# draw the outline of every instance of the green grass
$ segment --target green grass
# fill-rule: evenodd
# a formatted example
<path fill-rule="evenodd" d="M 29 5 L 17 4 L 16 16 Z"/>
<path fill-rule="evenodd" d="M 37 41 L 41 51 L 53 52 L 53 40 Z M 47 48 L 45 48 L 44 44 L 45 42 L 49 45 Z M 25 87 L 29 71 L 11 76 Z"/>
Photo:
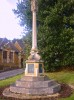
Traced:
<path fill-rule="evenodd" d="M 61 71 L 61 72 L 47 73 L 44 74 L 46 75 L 50 78 L 54 79 L 61 83 L 71 84 L 74 85 L 74 71 L 69 71 L 71 72 L 67 71 Z M 74 100 L 74 91 L 73 93 L 70 97 L 58 99 L 61 100 Z"/>
<path fill-rule="evenodd" d="M 45 75 L 46 75 L 50 78 L 54 79 L 62 83 L 73 84 L 74 84 L 74 71 L 68 72 L 70 71 L 62 71 L 60 72 L 49 73 L 45 73 Z"/>
<path fill-rule="evenodd" d="M 17 80 L 21 78 L 22 75 L 18 75 L 4 80 L 0 80 L 0 87 L 8 86 L 9 85 L 13 83 Z"/>

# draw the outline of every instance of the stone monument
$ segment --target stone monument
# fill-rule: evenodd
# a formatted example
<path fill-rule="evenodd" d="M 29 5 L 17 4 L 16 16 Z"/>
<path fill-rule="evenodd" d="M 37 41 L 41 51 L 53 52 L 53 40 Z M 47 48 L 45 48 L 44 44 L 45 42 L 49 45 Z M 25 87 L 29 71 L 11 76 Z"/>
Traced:
<path fill-rule="evenodd" d="M 31 9 L 33 18 L 32 16 L 33 20 L 32 18 L 32 48 L 30 53 L 30 57 L 29 55 L 27 62 L 26 60 L 26 63 L 25 76 L 38 76 L 42 74 L 43 74 L 44 71 L 43 66 L 43 60 L 42 62 L 41 57 L 38 53 L 37 42 L 37 31 L 36 27 L 37 29 L 36 22 L 36 13 L 38 9 L 37 0 L 31 0 Z"/>
<path fill-rule="evenodd" d="M 20 96 L 21 94 L 21 97 L 26 98 L 27 94 L 29 98 L 29 96 L 35 97 L 33 96 L 36 96 L 37 97 L 42 95 L 42 97 L 45 96 L 51 95 L 59 92 L 61 88 L 60 84 L 59 84 L 55 81 L 51 79 L 47 79 L 49 78 L 46 76 L 44 76 L 44 72 L 43 59 L 42 61 L 41 57 L 38 52 L 37 43 L 37 31 L 36 27 L 37 29 L 36 22 L 36 12 L 38 11 L 38 7 L 37 0 L 31 0 L 31 9 L 33 17 L 32 21 L 33 19 L 32 25 L 33 23 L 32 28 L 32 48 L 30 54 L 30 55 L 26 61 L 25 75 L 19 80 L 17 80 L 15 84 L 11 85 L 7 91 L 6 89 L 3 93 L 3 95 L 10 97 L 16 97 L 20 98 Z"/>

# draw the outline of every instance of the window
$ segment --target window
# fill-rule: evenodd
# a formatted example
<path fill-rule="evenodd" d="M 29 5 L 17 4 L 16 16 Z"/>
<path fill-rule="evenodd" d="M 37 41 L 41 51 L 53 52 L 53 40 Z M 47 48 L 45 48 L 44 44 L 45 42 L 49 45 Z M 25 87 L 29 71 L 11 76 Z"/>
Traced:
<path fill-rule="evenodd" d="M 7 51 L 3 51 L 3 62 L 7 62 Z"/>
<path fill-rule="evenodd" d="M 13 52 L 10 52 L 9 54 L 9 58 L 10 62 L 13 62 Z"/>

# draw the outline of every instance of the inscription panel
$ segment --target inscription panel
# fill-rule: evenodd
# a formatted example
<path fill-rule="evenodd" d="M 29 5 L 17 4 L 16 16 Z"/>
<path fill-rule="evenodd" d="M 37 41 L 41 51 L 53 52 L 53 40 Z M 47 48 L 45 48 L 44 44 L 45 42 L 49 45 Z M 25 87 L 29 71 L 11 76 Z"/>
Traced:
<path fill-rule="evenodd" d="M 42 68 L 42 64 L 39 64 L 39 73 L 42 73 L 43 72 Z"/>
<path fill-rule="evenodd" d="M 34 73 L 34 64 L 28 64 L 28 73 Z"/>

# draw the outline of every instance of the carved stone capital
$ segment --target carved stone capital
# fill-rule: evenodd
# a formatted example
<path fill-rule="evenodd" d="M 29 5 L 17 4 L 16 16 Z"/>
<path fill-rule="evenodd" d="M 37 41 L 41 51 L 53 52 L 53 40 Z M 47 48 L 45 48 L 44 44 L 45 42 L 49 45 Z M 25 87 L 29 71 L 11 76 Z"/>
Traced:
<path fill-rule="evenodd" d="M 31 0 L 31 11 L 38 11 L 38 5 L 37 0 Z"/>
<path fill-rule="evenodd" d="M 38 53 L 38 51 L 31 51 L 30 54 L 31 54 L 28 58 L 28 60 L 37 60 L 37 61 L 41 60 L 41 57 Z"/>

